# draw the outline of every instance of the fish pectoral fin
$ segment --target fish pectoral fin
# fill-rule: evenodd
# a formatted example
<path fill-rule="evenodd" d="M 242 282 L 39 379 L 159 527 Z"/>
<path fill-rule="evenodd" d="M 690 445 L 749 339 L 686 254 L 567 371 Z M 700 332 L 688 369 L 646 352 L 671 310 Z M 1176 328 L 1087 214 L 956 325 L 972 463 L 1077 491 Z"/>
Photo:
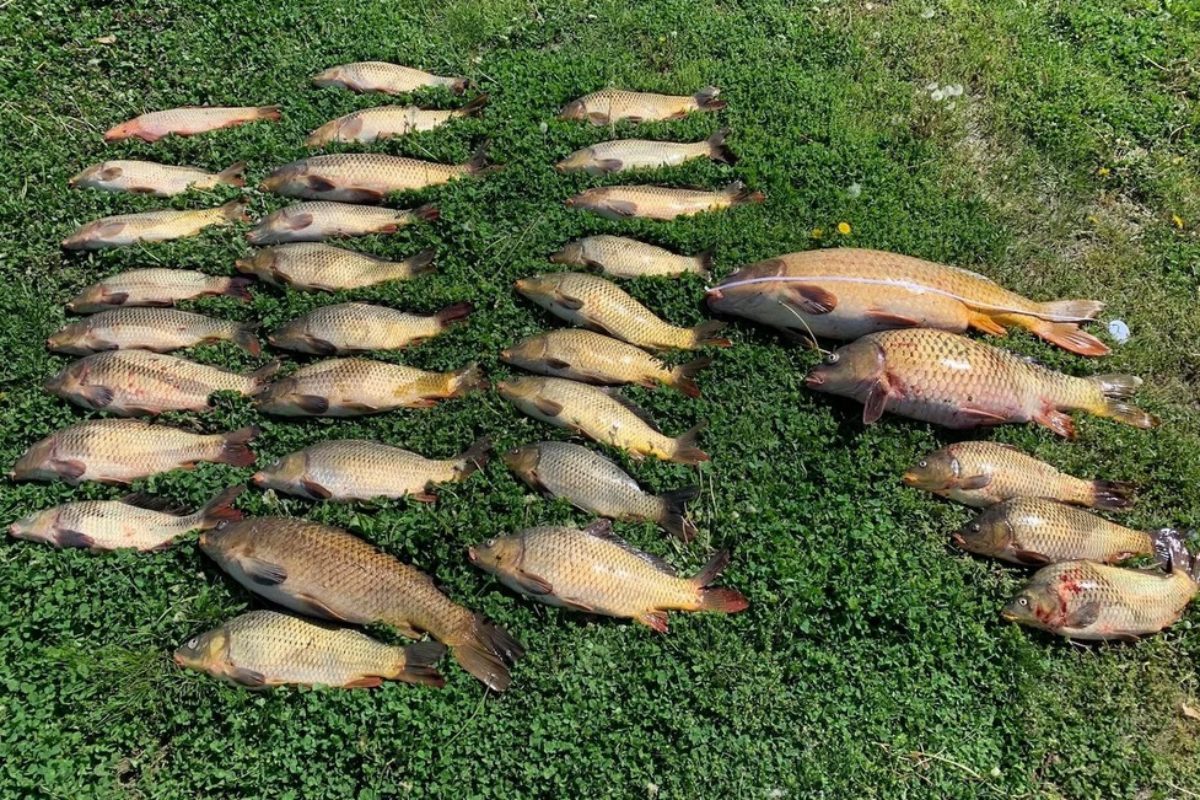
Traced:
<path fill-rule="evenodd" d="M 1064 626 L 1072 628 L 1084 628 L 1094 623 L 1099 617 L 1101 606 L 1099 602 L 1094 600 L 1085 603 L 1067 614 L 1063 619 Z"/>
<path fill-rule="evenodd" d="M 336 613 L 321 601 L 307 594 L 295 594 L 293 599 L 297 606 L 302 612 L 312 616 L 341 621 L 350 622 L 341 615 Z"/>
<path fill-rule="evenodd" d="M 122 305 L 126 303 L 130 296 L 128 292 L 106 292 L 104 296 L 104 302 L 108 305 Z"/>
<path fill-rule="evenodd" d="M 882 416 L 886 409 L 887 403 L 891 395 L 890 388 L 885 380 L 880 379 L 873 385 L 864 402 L 863 422 L 868 425 L 876 423 Z"/>
<path fill-rule="evenodd" d="M 343 684 L 343 688 L 376 688 L 382 685 L 383 679 L 379 676 L 361 676 Z"/>
<path fill-rule="evenodd" d="M 553 585 L 542 577 L 526 571 L 522 569 L 518 569 L 513 576 L 521 590 L 531 595 L 548 595 L 553 593 Z"/>
<path fill-rule="evenodd" d="M 879 324 L 895 328 L 918 327 L 921 325 L 921 321 L 914 318 L 883 310 L 877 309 L 873 309 L 865 312 L 865 316 L 871 320 Z"/>
<path fill-rule="evenodd" d="M 541 413 L 547 416 L 556 417 L 560 415 L 564 409 L 563 405 L 550 399 L 538 396 L 534 398 L 533 403 L 536 409 Z"/>
<path fill-rule="evenodd" d="M 88 403 L 95 408 L 99 409 L 106 407 L 111 404 L 114 398 L 114 394 L 111 388 L 93 385 L 80 388 L 80 395 L 87 399 Z"/>
<path fill-rule="evenodd" d="M 830 313 L 837 306 L 837 297 L 832 293 L 816 285 L 799 283 L 800 284 L 789 284 L 787 289 L 790 299 L 789 303 L 804 312 L 815 315 Z"/>
<path fill-rule="evenodd" d="M 74 480 L 79 478 L 86 473 L 86 466 L 82 461 L 71 459 L 52 459 L 49 464 L 59 475 L 65 478 Z"/>
<path fill-rule="evenodd" d="M 618 216 L 625 217 L 634 217 L 637 211 L 637 206 L 633 201 L 609 200 L 604 203 L 605 209 Z"/>
<path fill-rule="evenodd" d="M 302 479 L 301 485 L 307 494 L 313 498 L 322 500 L 332 498 L 332 493 L 329 489 L 315 481 L 308 479 Z"/>
<path fill-rule="evenodd" d="M 608 124 L 610 122 L 608 115 L 600 112 L 589 112 L 587 118 L 590 123 L 597 126 Z"/>
<path fill-rule="evenodd" d="M 332 343 L 326 340 L 311 336 L 304 336 L 303 338 L 306 345 L 313 353 L 318 355 L 329 356 L 337 354 L 338 348 Z"/>
<path fill-rule="evenodd" d="M 1048 406 L 1033 416 L 1034 421 L 1049 428 L 1057 434 L 1068 439 L 1074 439 L 1076 435 L 1074 423 L 1071 416 Z"/>
<path fill-rule="evenodd" d="M 106 222 L 95 229 L 94 233 L 96 237 L 103 238 L 111 237 L 119 235 L 128 225 L 123 222 Z"/>
<path fill-rule="evenodd" d="M 989 485 L 992 481 L 992 475 L 980 474 L 957 480 L 955 484 L 957 488 L 968 491 L 981 489 Z"/>
<path fill-rule="evenodd" d="M 95 543 L 94 539 L 86 534 L 76 530 L 59 530 L 55 537 L 56 544 L 61 547 L 84 548 L 91 548 Z"/>
<path fill-rule="evenodd" d="M 1044 554 L 1034 551 L 1023 549 L 1017 549 L 1014 553 L 1015 557 L 1023 564 L 1034 566 L 1041 566 L 1051 563 L 1051 559 Z"/>
<path fill-rule="evenodd" d="M 101 180 L 110 181 L 119 178 L 123 173 L 123 168 L 116 166 L 109 166 L 101 170 L 98 176 Z"/>
<path fill-rule="evenodd" d="M 437 495 L 426 490 L 421 492 L 409 493 L 408 497 L 418 502 L 427 503 L 433 503 L 437 501 Z"/>
<path fill-rule="evenodd" d="M 620 171 L 623 167 L 623 162 L 619 159 L 610 158 L 608 159 L 601 159 L 596 162 L 596 168 L 603 173 L 608 173 Z"/>
<path fill-rule="evenodd" d="M 576 598 L 566 597 L 557 598 L 562 602 L 564 606 L 573 610 L 583 613 L 593 614 L 597 613 L 596 608 Z"/>
<path fill-rule="evenodd" d="M 361 134 L 365 123 L 361 117 L 355 117 L 339 125 L 337 131 L 339 137 L 345 137 L 355 139 Z"/>
<path fill-rule="evenodd" d="M 976 425 L 987 426 L 1002 424 L 1008 420 L 1004 416 L 988 410 L 976 407 L 963 406 L 960 410 L 961 413 L 972 420 Z"/>
<path fill-rule="evenodd" d="M 660 633 L 668 633 L 668 612 L 657 610 L 646 612 L 635 619 L 639 622 Z"/>
<path fill-rule="evenodd" d="M 364 414 L 369 414 L 376 413 L 381 410 L 379 406 L 373 405 L 360 401 L 348 401 L 341 404 L 341 408 L 355 413 Z"/>
<path fill-rule="evenodd" d="M 568 310 L 577 311 L 583 308 L 585 304 L 583 300 L 573 296 L 564 293 L 560 291 L 555 291 L 555 303 Z"/>
<path fill-rule="evenodd" d="M 550 357 L 552 358 L 547 358 L 545 362 L 548 367 L 558 370 L 563 370 L 570 369 L 572 365 L 570 362 L 560 359 Z"/>
<path fill-rule="evenodd" d="M 266 686 L 266 676 L 261 672 L 247 668 L 241 667 L 230 667 L 226 673 L 231 680 L 237 683 L 248 687 L 257 688 Z"/>
<path fill-rule="evenodd" d="M 380 203 L 384 198 L 384 194 L 378 191 L 360 188 L 340 190 L 344 199 L 351 202 L 362 203 Z"/>
<path fill-rule="evenodd" d="M 339 189 L 337 185 L 328 179 L 317 175 L 304 176 L 303 183 L 307 189 L 317 192 L 330 192 Z"/>
<path fill-rule="evenodd" d="M 324 397 L 316 395 L 301 395 L 296 398 L 296 404 L 300 409 L 306 413 L 316 415 L 328 412 L 330 405 L 329 400 Z"/>
<path fill-rule="evenodd" d="M 252 556 L 241 555 L 236 557 L 240 567 L 254 582 L 266 585 L 277 585 L 287 580 L 287 572 L 284 566 Z"/>
<path fill-rule="evenodd" d="M 300 213 L 289 216 L 286 221 L 286 225 L 290 230 L 297 231 L 302 230 L 312 225 L 314 221 L 314 216 L 310 213 Z"/>
<path fill-rule="evenodd" d="M 999 336 L 1006 334 L 1007 329 L 992 318 L 986 314 L 976 311 L 971 311 L 968 320 L 969 327 L 984 333 Z"/>

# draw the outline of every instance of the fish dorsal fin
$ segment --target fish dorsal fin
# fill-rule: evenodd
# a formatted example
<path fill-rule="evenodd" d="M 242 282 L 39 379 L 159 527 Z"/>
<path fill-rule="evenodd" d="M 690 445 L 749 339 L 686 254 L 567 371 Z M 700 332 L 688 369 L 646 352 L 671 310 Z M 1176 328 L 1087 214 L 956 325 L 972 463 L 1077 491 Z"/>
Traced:
<path fill-rule="evenodd" d="M 121 503 L 152 511 L 176 515 L 182 514 L 186 508 L 168 498 L 139 492 L 135 492 L 121 498 Z"/>
<path fill-rule="evenodd" d="M 677 574 L 675 569 L 663 559 L 641 550 L 626 541 L 612 530 L 612 521 L 607 519 L 599 519 L 580 530 L 584 534 L 610 543 L 639 558 L 657 570 L 666 574 L 674 576 Z"/>
<path fill-rule="evenodd" d="M 632 401 L 615 389 L 602 387 L 601 390 L 611 398 L 637 417 L 654 431 L 661 434 L 662 432 L 658 425 L 648 412 Z"/>

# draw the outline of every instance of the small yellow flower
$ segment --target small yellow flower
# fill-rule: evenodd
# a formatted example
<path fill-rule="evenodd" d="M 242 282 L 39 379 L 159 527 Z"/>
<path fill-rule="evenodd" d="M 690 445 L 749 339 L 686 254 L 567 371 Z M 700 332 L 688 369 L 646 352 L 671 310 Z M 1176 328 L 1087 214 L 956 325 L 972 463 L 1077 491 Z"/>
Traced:
<path fill-rule="evenodd" d="M 847 222 L 843 221 L 838 223 L 837 228 L 838 232 L 843 235 L 849 235 L 852 231 L 851 225 Z"/>
<path fill-rule="evenodd" d="M 1110 174 L 1110 169 L 1105 166 L 1101 166 L 1097 171 L 1097 176 L 1104 177 Z"/>
<path fill-rule="evenodd" d="M 1176 228 L 1182 230 L 1184 227 L 1184 220 L 1180 216 L 1176 214 L 1172 214 L 1171 219 Z"/>
<path fill-rule="evenodd" d="M 818 239 L 822 238 L 824 232 L 822 228 L 818 227 L 814 227 L 810 232 L 811 238 Z"/>

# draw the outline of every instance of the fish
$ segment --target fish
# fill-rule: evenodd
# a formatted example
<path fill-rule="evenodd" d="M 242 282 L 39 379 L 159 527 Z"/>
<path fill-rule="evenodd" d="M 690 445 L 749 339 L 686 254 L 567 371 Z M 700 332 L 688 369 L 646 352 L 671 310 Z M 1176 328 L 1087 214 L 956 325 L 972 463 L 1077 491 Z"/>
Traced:
<path fill-rule="evenodd" d="M 724 109 L 728 105 L 725 101 L 717 99 L 720 91 L 716 86 L 707 86 L 691 96 L 677 96 L 610 89 L 598 91 L 569 102 L 560 112 L 559 119 L 587 121 L 596 126 L 613 124 L 620 121 L 635 123 L 679 119 L 695 111 L 716 112 Z"/>
<path fill-rule="evenodd" d="M 380 203 L 390 194 L 437 186 L 468 176 L 481 174 L 492 169 L 487 164 L 485 151 L 481 147 L 470 160 L 463 164 L 445 164 L 380 153 L 341 153 L 313 156 L 290 163 L 273 171 L 260 185 L 261 190 L 288 196 L 317 200 L 356 203 Z"/>
<path fill-rule="evenodd" d="M 474 308 L 470 303 L 455 303 L 431 315 L 414 314 L 378 305 L 351 302 L 319 307 L 286 323 L 267 339 L 273 346 L 294 351 L 318 355 L 331 355 L 403 348 L 424 342 L 444 331 L 448 327 L 467 318 Z"/>
<path fill-rule="evenodd" d="M 200 535 L 200 548 L 242 586 L 273 602 L 303 614 L 358 625 L 385 624 L 410 638 L 419 638 L 422 630 L 447 646 L 460 665 L 494 691 L 503 692 L 511 685 L 510 666 L 525 653 L 523 646 L 505 630 L 486 621 L 483 617 L 456 603 L 436 588 L 432 577 L 342 529 L 300 519 L 281 517 L 251 517 Z"/>
<path fill-rule="evenodd" d="M 654 350 L 679 349 L 695 349 L 706 346 L 729 347 L 730 340 L 716 336 L 726 325 L 721 321 L 708 321 L 691 328 L 676 327 L 664 322 L 617 285 L 603 278 L 583 273 L 561 272 L 541 274 L 517 280 L 514 287 L 520 294 L 572 324 L 608 334 L 631 344 Z"/>
<path fill-rule="evenodd" d="M 45 383 L 44 389 L 84 408 L 123 416 L 156 415 L 168 411 L 203 411 L 210 407 L 209 398 L 217 391 L 230 391 L 245 396 L 252 396 L 262 391 L 281 365 L 276 360 L 246 375 L 173 356 L 142 350 L 116 350 L 96 353 L 73 362 Z"/>
<path fill-rule="evenodd" d="M 970 552 L 1025 565 L 1041 565 L 1062 561 L 1084 559 L 1106 563 L 1116 563 L 1140 555 L 1152 555 L 1163 550 L 1163 536 L 1178 536 L 1177 532 L 1168 529 L 1152 532 L 1138 531 L 1118 525 L 1087 511 L 1051 500 L 1033 497 L 1017 497 L 992 506 L 952 535 L 953 542 Z"/>
<path fill-rule="evenodd" d="M 226 489 L 197 511 L 190 514 L 177 514 L 164 511 L 162 499 L 133 495 L 120 500 L 71 502 L 33 513 L 10 525 L 9 532 L 15 538 L 43 543 L 60 548 L 81 548 L 102 551 L 121 549 L 152 551 L 164 549 L 189 532 L 207 530 L 242 518 L 242 513 L 233 508 L 233 503 L 245 488 L 239 485 Z"/>
<path fill-rule="evenodd" d="M 1012 446 L 984 441 L 966 441 L 956 443 L 927 455 L 905 473 L 904 483 L 971 506 L 982 508 L 1017 497 L 1041 497 L 1081 506 L 1122 512 L 1133 505 L 1136 488 L 1132 483 L 1106 480 L 1085 480 L 1068 475 Z"/>
<path fill-rule="evenodd" d="M 255 399 L 263 412 L 283 416 L 312 416 L 351 417 L 384 412 L 401 408 L 430 408 L 445 400 L 459 397 L 471 391 L 486 388 L 487 382 L 476 363 L 448 373 L 430 372 L 410 367 L 362 358 L 327 359 L 307 365 L 272 384 Z"/>
<path fill-rule="evenodd" d="M 724 144 L 730 129 L 725 128 L 715 132 L 705 140 L 692 143 L 681 143 L 639 139 L 629 139 L 604 142 L 577 150 L 556 164 L 555 169 L 561 173 L 585 172 L 597 176 L 638 169 L 648 169 L 677 166 L 691 160 L 704 158 L 733 165 L 737 159 Z"/>
<path fill-rule="evenodd" d="M 332 202 L 300 202 L 276 211 L 259 220 L 246 237 L 252 245 L 272 245 L 299 242 L 321 242 L 327 239 L 364 236 L 374 234 L 390 234 L 419 221 L 432 221 L 439 218 L 440 212 L 435 205 L 426 205 L 413 210 L 393 209 Z"/>
<path fill-rule="evenodd" d="M 86 287 L 65 304 L 68 311 L 86 314 L 126 307 L 143 306 L 168 307 L 178 302 L 212 296 L 225 296 L 244 301 L 252 299 L 247 288 L 251 282 L 248 278 L 207 275 L 203 272 L 168 268 L 151 268 L 120 272 Z"/>
<path fill-rule="evenodd" d="M 612 531 L 612 522 L 604 518 L 583 529 L 550 526 L 527 529 L 514 536 L 493 538 L 467 549 L 469 560 L 514 590 L 547 604 L 585 613 L 632 619 L 663 634 L 668 630 L 668 610 L 733 614 L 747 609 L 749 601 L 736 589 L 712 586 L 729 562 L 728 552 L 717 552 L 694 578 L 680 577 L 668 563 L 627 543 Z"/>
<path fill-rule="evenodd" d="M 72 188 L 89 188 L 112 192 L 129 192 L 164 197 L 170 197 L 195 189 L 212 189 L 221 185 L 240 187 L 245 185 L 245 162 L 236 162 L 220 172 L 212 173 L 202 169 L 131 160 L 110 160 L 89 167 L 71 178 L 67 184 Z"/>
<path fill-rule="evenodd" d="M 698 434 L 707 426 L 702 422 L 677 438 L 664 435 L 645 411 L 617 392 L 565 379 L 546 377 L 527 377 L 496 383 L 498 392 L 529 416 L 549 424 L 575 431 L 597 441 L 625 451 L 638 460 L 650 455 L 662 460 L 692 465 L 709 460 L 709 456 L 697 446 Z"/>
<path fill-rule="evenodd" d="M 429 459 L 410 451 L 375 441 L 359 440 L 325 440 L 285 456 L 252 477 L 251 482 L 256 486 L 316 500 L 350 501 L 408 497 L 421 502 L 433 502 L 437 499 L 432 487 L 442 483 L 464 481 L 487 463 L 491 449 L 490 439 L 483 437 L 458 456 L 447 460 Z"/>
<path fill-rule="evenodd" d="M 565 200 L 565 206 L 591 211 L 609 219 L 620 220 L 635 217 L 659 220 L 669 220 L 722 210 L 741 205 L 764 203 L 767 197 L 762 192 L 748 189 L 740 180 L 722 189 L 713 191 L 646 185 L 626 185 L 593 187 Z"/>
<path fill-rule="evenodd" d="M 319 87 L 336 86 L 358 92 L 378 92 L 388 94 L 411 93 L 427 87 L 443 87 L 456 94 L 462 94 L 468 86 L 468 80 L 463 77 L 441 77 L 413 68 L 385 62 L 370 61 L 345 64 L 329 68 L 314 76 L 313 83 Z"/>
<path fill-rule="evenodd" d="M 387 282 L 408 280 L 434 271 L 435 250 L 428 248 L 398 263 L 367 254 L 320 243 L 299 242 L 257 250 L 251 258 L 236 260 L 235 265 L 240 272 L 254 275 L 268 283 L 300 289 L 334 291 L 372 286 Z"/>
<path fill-rule="evenodd" d="M 47 347 L 54 352 L 82 355 L 100 351 L 133 348 L 162 352 L 223 341 L 231 342 L 252 355 L 260 355 L 261 346 L 254 332 L 256 325 L 214 318 L 172 308 L 150 307 L 129 307 L 103 311 L 68 324 L 47 338 Z"/>
<path fill-rule="evenodd" d="M 643 521 L 655 523 L 683 541 L 690 541 L 696 533 L 696 526 L 686 515 L 686 503 L 700 495 L 697 486 L 688 486 L 656 495 L 647 492 L 629 475 L 614 462 L 586 447 L 566 442 L 545 441 L 512 449 L 501 457 L 505 465 L 530 487 L 566 500 L 585 512 L 622 521 Z"/>
<path fill-rule="evenodd" d="M 1068 439 L 1076 436 L 1074 421 L 1065 411 L 1078 410 L 1140 428 L 1151 428 L 1160 424 L 1157 418 L 1127 402 L 1143 381 L 1133 376 L 1109 374 L 1080 378 L 1059 373 L 968 337 L 936 329 L 900 329 L 871 334 L 835 351 L 805 379 L 810 389 L 853 398 L 864 404 L 863 423 L 874 424 L 886 411 L 955 429 L 964 429 L 1008 423 L 1035 422 Z"/>
<path fill-rule="evenodd" d="M 82 422 L 60 430 L 30 446 L 18 460 L 8 475 L 13 480 L 63 480 L 73 485 L 88 481 L 128 485 L 135 480 L 175 469 L 191 469 L 200 461 L 244 467 L 253 463 L 256 457 L 247 444 L 258 435 L 258 427 L 250 426 L 223 433 L 201 434 L 135 419 L 101 419 Z"/>
<path fill-rule="evenodd" d="M 550 256 L 549 260 L 554 263 L 583 267 L 596 268 L 613 277 L 632 278 L 648 276 L 675 277 L 686 274 L 696 274 L 706 278 L 712 265 L 713 253 L 709 251 L 693 256 L 679 255 L 660 247 L 629 238 L 609 235 L 598 235 L 586 237 L 570 243 Z"/>
<path fill-rule="evenodd" d="M 1080 328 L 1080 324 L 1093 320 L 1103 307 L 1103 302 L 1079 299 L 1037 302 L 1008 290 L 985 276 L 959 268 L 894 253 L 856 248 L 825 248 L 780 256 L 744 267 L 708 291 L 708 306 L 718 313 L 744 317 L 805 338 L 814 336 L 838 340 L 851 340 L 883 330 L 920 327 L 940 329 L 956 333 L 975 330 L 992 335 L 1004 335 L 1009 327 L 1020 327 L 1053 344 L 1080 355 L 1103 356 L 1111 351 L 1103 342 Z"/>
<path fill-rule="evenodd" d="M 141 243 L 167 241 L 195 236 L 210 227 L 249 221 L 244 200 L 235 200 L 215 208 L 180 210 L 167 209 L 105 217 L 83 225 L 61 242 L 62 248 L 68 250 L 96 250 Z"/>
<path fill-rule="evenodd" d="M 234 127 L 258 121 L 278 121 L 281 117 L 281 107 L 276 105 L 253 107 L 185 107 L 146 113 L 110 128 L 104 135 L 104 141 L 112 142 L 136 137 L 150 144 L 170 135 L 188 136 L 224 128 Z"/>
<path fill-rule="evenodd" d="M 1059 562 L 1040 569 L 1018 595 L 1008 602 L 1001 613 L 1003 618 L 1071 639 L 1084 640 L 1131 640 L 1160 631 L 1178 621 L 1200 586 L 1200 562 L 1194 562 L 1177 539 L 1169 547 L 1169 573 L 1111 566 L 1085 560 Z"/>
<path fill-rule="evenodd" d="M 699 397 L 701 393 L 694 379 L 696 374 L 711 364 L 712 359 L 702 358 L 677 366 L 669 366 L 644 350 L 611 337 L 587 330 L 560 329 L 530 337 L 511 347 L 502 350 L 500 356 L 503 361 L 537 373 L 591 383 L 613 385 L 636 384 L 650 389 L 662 385 L 671 387 L 690 397 Z"/>
<path fill-rule="evenodd" d="M 330 142 L 368 143 L 416 132 L 436 129 L 456 119 L 480 115 L 488 102 L 488 95 L 482 94 L 460 108 L 443 110 L 421 108 L 413 106 L 384 106 L 362 109 L 330 121 L 310 133 L 305 142 L 309 147 L 321 146 Z"/>
<path fill-rule="evenodd" d="M 387 645 L 355 630 L 268 610 L 254 610 L 227 621 L 217 628 L 192 638 L 174 652 L 173 659 L 177 665 L 203 672 L 236 685 L 257 688 L 291 685 L 345 688 L 374 688 L 389 680 L 440 687 L 446 682 L 435 668 L 446 648 L 435 642 L 423 642 L 406 646 Z"/>

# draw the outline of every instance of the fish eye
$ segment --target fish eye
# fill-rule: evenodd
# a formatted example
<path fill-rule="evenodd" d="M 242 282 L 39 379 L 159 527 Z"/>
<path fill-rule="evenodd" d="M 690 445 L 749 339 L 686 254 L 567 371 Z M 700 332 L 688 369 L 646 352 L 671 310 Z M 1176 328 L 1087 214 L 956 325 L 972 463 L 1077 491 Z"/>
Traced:
<path fill-rule="evenodd" d="M 827 355 L 825 359 L 825 363 L 832 365 L 837 363 L 840 359 L 840 354 L 836 352 L 832 352 Z"/>
<path fill-rule="evenodd" d="M 199 637 L 194 637 L 185 644 L 188 649 L 195 649 L 199 644 Z"/>
<path fill-rule="evenodd" d="M 921 460 L 918 464 L 918 468 L 924 469 L 928 467 L 928 462 L 925 460 Z"/>
<path fill-rule="evenodd" d="M 1027 598 L 1026 597 L 1022 597 L 1018 599 L 1018 604 L 1022 606 L 1028 606 L 1029 602 Z"/>
<path fill-rule="evenodd" d="M 490 538 L 484 542 L 484 548 L 491 548 L 495 546 L 496 542 L 496 538 Z"/>
<path fill-rule="evenodd" d="M 979 532 L 981 529 L 981 525 L 977 522 L 972 523 L 970 527 L 973 532 Z"/>

